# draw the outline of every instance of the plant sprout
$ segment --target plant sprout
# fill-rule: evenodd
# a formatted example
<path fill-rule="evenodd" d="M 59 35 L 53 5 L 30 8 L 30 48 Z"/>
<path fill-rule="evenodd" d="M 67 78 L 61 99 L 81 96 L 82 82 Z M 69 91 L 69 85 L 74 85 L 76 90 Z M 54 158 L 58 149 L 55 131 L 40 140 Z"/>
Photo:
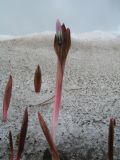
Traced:
<path fill-rule="evenodd" d="M 13 160 L 14 159 L 14 155 L 13 144 L 12 134 L 10 130 L 9 135 L 9 139 L 10 149 L 10 153 L 9 160 Z"/>
<path fill-rule="evenodd" d="M 34 84 L 35 92 L 38 93 L 40 92 L 41 86 L 41 70 L 39 65 L 38 65 L 35 72 L 34 77 Z"/>
<path fill-rule="evenodd" d="M 54 143 L 53 139 L 47 126 L 46 123 L 43 118 L 41 113 L 39 112 L 38 111 L 38 116 L 39 122 L 43 131 L 43 132 L 50 147 L 50 150 L 52 157 L 53 160 L 60 160 L 58 151 L 57 150 L 56 145 Z"/>
<path fill-rule="evenodd" d="M 116 124 L 116 122 L 114 118 L 111 118 L 109 123 L 109 127 L 108 140 L 108 160 L 113 160 L 113 152 L 114 148 L 113 150 L 114 135 L 114 128 Z"/>
<path fill-rule="evenodd" d="M 21 158 L 22 153 L 24 149 L 26 134 L 27 134 L 28 122 L 28 114 L 27 107 L 24 112 L 23 120 L 20 133 L 19 137 L 18 148 L 17 155 L 16 156 L 16 160 L 20 160 Z M 10 156 L 9 160 L 13 160 L 14 158 L 14 154 L 13 145 L 12 134 L 10 130 L 9 134 L 9 138 L 10 148 Z"/>
<path fill-rule="evenodd" d="M 58 122 L 59 113 L 60 109 L 61 101 L 62 87 L 64 71 L 66 60 L 68 53 L 69 50 L 71 45 L 71 41 L 70 30 L 68 27 L 67 29 L 63 23 L 62 26 L 59 20 L 57 20 L 56 25 L 56 32 L 54 40 L 54 48 L 57 55 L 57 66 L 56 81 L 55 98 L 55 100 L 52 113 L 52 120 L 51 133 L 54 140 L 55 142 L 55 137 L 56 129 Z"/>
<path fill-rule="evenodd" d="M 10 103 L 12 91 L 12 86 L 13 82 L 12 77 L 10 74 L 9 79 L 6 86 L 4 94 L 3 105 L 3 121 L 6 122 L 7 120 L 7 115 Z"/>

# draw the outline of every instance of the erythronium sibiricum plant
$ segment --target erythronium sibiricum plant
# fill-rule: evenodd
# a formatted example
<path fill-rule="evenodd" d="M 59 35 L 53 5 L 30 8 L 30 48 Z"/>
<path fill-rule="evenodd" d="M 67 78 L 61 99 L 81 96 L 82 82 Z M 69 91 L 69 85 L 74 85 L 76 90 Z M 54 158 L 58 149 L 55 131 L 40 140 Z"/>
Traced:
<path fill-rule="evenodd" d="M 10 130 L 9 135 L 9 139 L 10 149 L 10 153 L 9 160 L 13 160 L 14 159 L 14 155 L 13 144 L 12 134 Z"/>
<path fill-rule="evenodd" d="M 6 122 L 7 120 L 7 115 L 10 103 L 12 91 L 12 86 L 13 82 L 12 77 L 10 74 L 9 79 L 6 86 L 4 94 L 3 103 L 3 121 Z"/>
<path fill-rule="evenodd" d="M 24 149 L 26 134 L 27 134 L 28 122 L 28 114 L 27 107 L 24 112 L 23 120 L 20 133 L 19 138 L 18 145 L 18 149 L 17 154 L 15 160 L 20 160 L 21 158 L 22 153 Z M 13 145 L 12 134 L 10 130 L 9 134 L 9 138 L 10 148 L 10 155 L 9 160 L 14 160 L 14 154 Z"/>
<path fill-rule="evenodd" d="M 41 86 L 41 80 L 42 82 L 41 77 L 41 70 L 39 65 L 38 65 L 35 71 L 34 78 L 34 84 L 35 92 L 38 93 L 40 92 Z"/>
<path fill-rule="evenodd" d="M 113 145 L 114 141 L 114 128 L 116 124 L 116 120 L 113 118 L 111 118 L 109 123 L 109 127 L 108 138 L 108 160 L 113 160 L 113 156 L 114 154 L 113 153 L 114 149 Z"/>
<path fill-rule="evenodd" d="M 66 60 L 71 44 L 71 39 L 70 30 L 71 29 L 67 28 L 63 23 L 62 26 L 59 20 L 57 20 L 56 25 L 56 32 L 54 40 L 54 48 L 57 55 L 57 66 L 56 81 L 55 98 L 55 100 L 52 113 L 52 120 L 51 133 L 54 141 L 55 141 L 55 137 L 56 129 L 58 122 L 59 113 L 61 104 L 61 100 L 62 88 L 63 78 L 65 66 Z"/>
<path fill-rule="evenodd" d="M 50 147 L 50 151 L 52 156 L 52 160 L 60 160 L 58 150 L 57 152 L 57 148 L 54 142 L 50 132 L 45 121 L 44 120 L 41 113 L 39 112 L 38 111 L 38 116 L 39 122 L 43 131 L 43 132 Z"/>

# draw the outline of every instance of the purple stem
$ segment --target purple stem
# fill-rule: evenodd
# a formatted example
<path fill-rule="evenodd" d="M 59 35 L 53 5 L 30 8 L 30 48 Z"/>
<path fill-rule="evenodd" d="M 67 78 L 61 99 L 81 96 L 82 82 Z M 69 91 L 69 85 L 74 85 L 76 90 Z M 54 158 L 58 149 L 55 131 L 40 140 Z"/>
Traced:
<path fill-rule="evenodd" d="M 52 117 L 52 121 L 51 134 L 54 141 L 55 143 L 56 126 L 57 128 L 59 114 L 61 103 L 62 86 L 63 79 L 64 69 L 64 65 L 65 67 L 64 63 L 62 66 L 61 64 L 59 60 L 58 59 L 57 66 L 56 81 L 55 97 L 55 100 L 53 108 Z"/>

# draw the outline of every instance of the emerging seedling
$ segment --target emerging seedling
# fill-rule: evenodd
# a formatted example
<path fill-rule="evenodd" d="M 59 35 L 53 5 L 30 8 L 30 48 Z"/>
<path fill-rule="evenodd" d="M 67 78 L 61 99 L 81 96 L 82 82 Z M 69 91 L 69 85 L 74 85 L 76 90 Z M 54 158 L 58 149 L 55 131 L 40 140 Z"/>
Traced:
<path fill-rule="evenodd" d="M 10 155 L 9 160 L 13 160 L 14 158 L 14 154 L 13 145 L 12 134 L 10 130 L 9 134 L 9 138 L 10 150 Z"/>
<path fill-rule="evenodd" d="M 39 65 L 38 65 L 35 72 L 34 77 L 34 84 L 35 92 L 38 93 L 40 92 L 41 86 L 41 80 L 42 82 L 41 77 L 41 70 Z"/>
<path fill-rule="evenodd" d="M 71 42 L 70 29 L 65 27 L 65 25 L 60 23 L 59 20 L 56 23 L 56 32 L 54 40 L 54 48 L 57 55 L 57 66 L 56 81 L 55 98 L 54 106 L 53 107 L 52 118 L 52 122 L 51 133 L 54 140 L 55 142 L 55 137 L 56 129 L 58 122 L 59 113 L 61 102 L 62 86 L 64 71 L 66 60 L 68 53 L 69 50 L 71 45 Z"/>
<path fill-rule="evenodd" d="M 113 160 L 113 154 L 114 146 L 113 148 L 114 138 L 114 128 L 116 124 L 116 122 L 114 118 L 111 118 L 109 123 L 109 127 L 108 140 L 108 160 Z"/>
<path fill-rule="evenodd" d="M 17 153 L 16 160 L 20 160 L 21 158 L 22 153 L 24 149 L 25 140 L 27 132 L 28 124 L 28 114 L 27 107 L 24 112 L 23 121 L 21 128 L 19 140 L 18 149 Z"/>
<path fill-rule="evenodd" d="M 21 128 L 19 139 L 18 145 L 18 149 L 16 157 L 16 160 L 20 160 L 21 158 L 22 153 L 24 149 L 26 134 L 27 134 L 28 122 L 28 114 L 27 107 L 24 112 L 23 121 Z M 9 160 L 13 160 L 14 158 L 14 154 L 13 145 L 12 134 L 10 130 L 9 134 L 9 138 L 10 148 L 10 156 Z"/>
<path fill-rule="evenodd" d="M 9 79 L 6 86 L 4 94 L 3 105 L 3 121 L 6 122 L 7 120 L 7 115 L 10 103 L 12 91 L 12 86 L 13 82 L 12 77 L 10 74 Z"/>
<path fill-rule="evenodd" d="M 55 144 L 54 143 L 53 139 L 47 126 L 40 112 L 38 112 L 38 116 L 39 122 L 43 131 L 43 132 L 50 147 L 50 151 L 52 156 L 52 160 L 60 160 L 58 152 Z"/>

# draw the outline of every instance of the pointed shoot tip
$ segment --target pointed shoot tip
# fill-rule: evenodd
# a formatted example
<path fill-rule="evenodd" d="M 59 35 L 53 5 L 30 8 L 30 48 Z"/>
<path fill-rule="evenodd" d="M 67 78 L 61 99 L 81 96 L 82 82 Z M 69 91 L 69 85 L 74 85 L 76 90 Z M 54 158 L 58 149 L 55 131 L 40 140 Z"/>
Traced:
<path fill-rule="evenodd" d="M 58 33 L 62 33 L 61 22 L 60 24 L 59 18 L 56 22 L 56 31 L 57 35 Z"/>

